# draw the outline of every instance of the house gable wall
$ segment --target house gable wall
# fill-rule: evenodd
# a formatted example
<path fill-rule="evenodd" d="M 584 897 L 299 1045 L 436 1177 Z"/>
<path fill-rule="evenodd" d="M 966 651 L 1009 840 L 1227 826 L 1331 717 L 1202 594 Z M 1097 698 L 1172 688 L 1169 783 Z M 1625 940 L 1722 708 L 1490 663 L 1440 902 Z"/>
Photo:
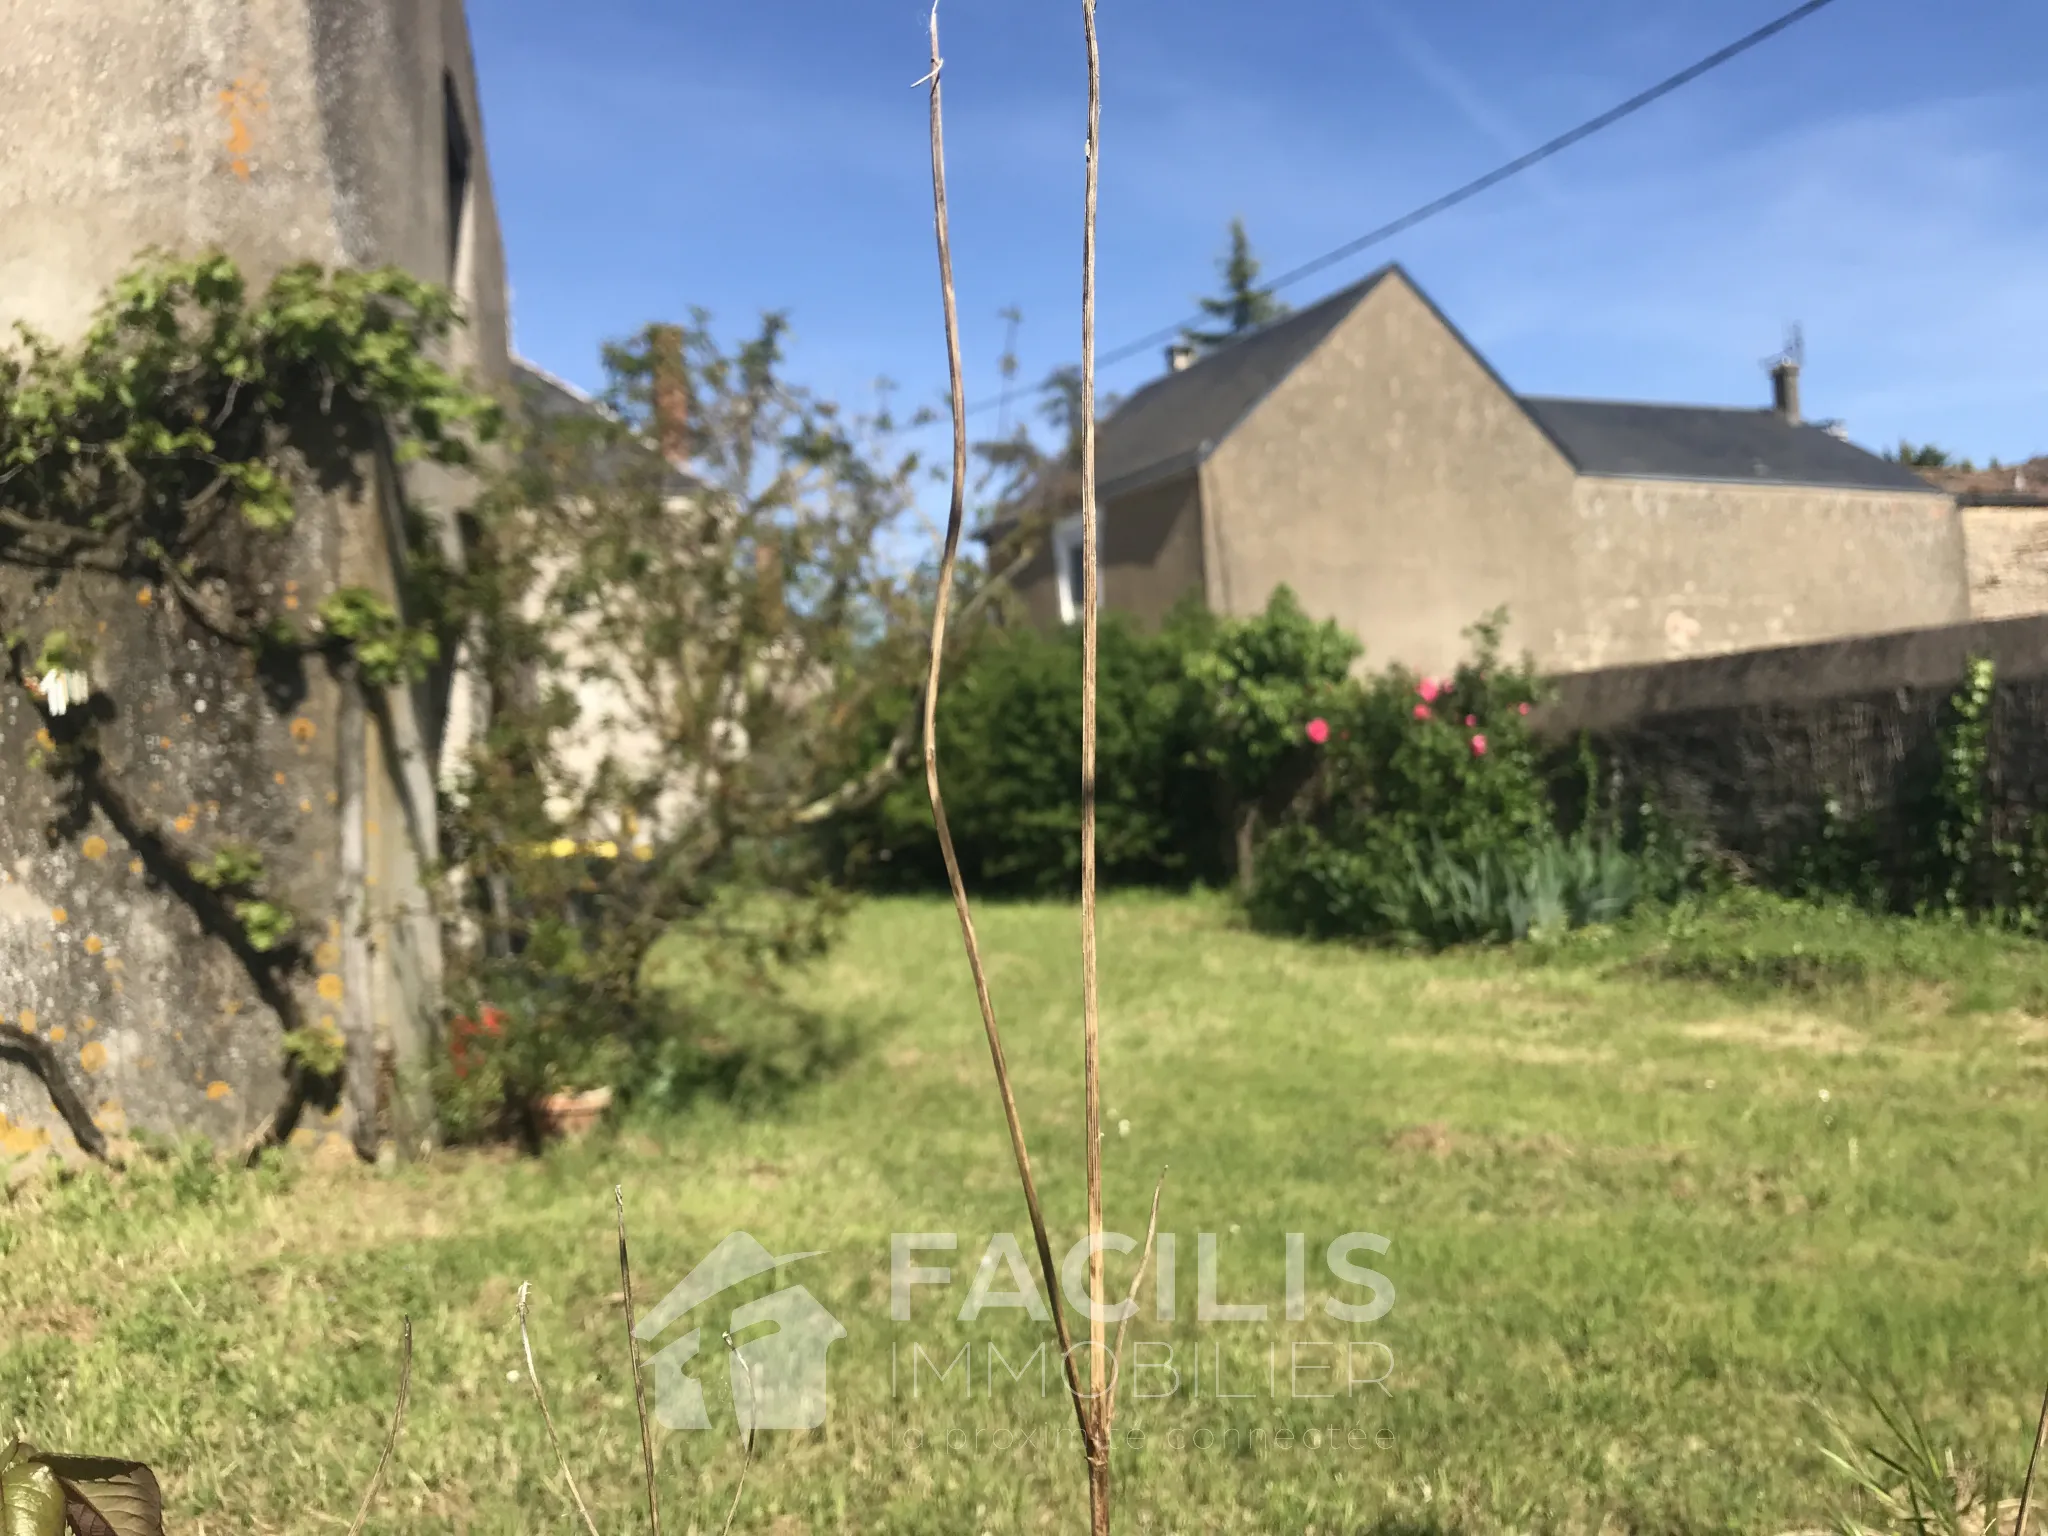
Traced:
<path fill-rule="evenodd" d="M 1447 670 L 1464 652 L 1463 630 L 1498 605 L 1511 607 L 1509 645 L 1547 654 L 1571 628 L 1579 582 L 1568 540 L 1574 471 L 1509 391 L 1406 279 L 1395 273 L 1376 287 L 1318 349 L 1262 402 L 1211 457 L 1204 474 L 1208 535 L 1218 568 L 1209 586 L 1219 610 L 1241 615 L 1261 609 L 1277 585 L 1289 584 L 1313 614 L 1336 619 L 1365 642 L 1369 668 L 1397 662 L 1425 672 Z"/>

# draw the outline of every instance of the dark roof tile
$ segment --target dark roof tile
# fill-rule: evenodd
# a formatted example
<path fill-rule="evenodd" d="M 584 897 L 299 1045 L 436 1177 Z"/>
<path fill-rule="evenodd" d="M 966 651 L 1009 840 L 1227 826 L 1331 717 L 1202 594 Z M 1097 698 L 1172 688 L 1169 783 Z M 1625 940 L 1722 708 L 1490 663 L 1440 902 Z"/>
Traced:
<path fill-rule="evenodd" d="M 1924 494 L 1935 489 L 1907 467 L 1867 452 L 1815 425 L 1789 423 L 1771 410 L 1661 405 L 1524 396 L 1523 405 L 1584 475 L 1790 485 Z"/>

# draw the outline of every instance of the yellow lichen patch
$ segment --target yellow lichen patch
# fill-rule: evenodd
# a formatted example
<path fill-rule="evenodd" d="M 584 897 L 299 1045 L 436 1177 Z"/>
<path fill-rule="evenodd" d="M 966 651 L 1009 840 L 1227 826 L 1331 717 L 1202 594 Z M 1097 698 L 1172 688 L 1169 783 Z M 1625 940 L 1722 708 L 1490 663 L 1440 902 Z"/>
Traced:
<path fill-rule="evenodd" d="M 281 786 L 287 782 L 287 776 L 283 771 L 278 771 L 273 774 L 274 784 Z"/>
<path fill-rule="evenodd" d="M 133 875 L 141 875 L 144 871 L 144 862 L 139 858 L 131 860 L 129 867 L 129 872 Z"/>
<path fill-rule="evenodd" d="M 89 935 L 84 942 L 85 951 L 89 954 L 98 954 L 104 949 L 104 941 L 97 935 Z"/>
<path fill-rule="evenodd" d="M 107 1062 L 107 1049 L 103 1043 L 91 1040 L 82 1047 L 79 1058 L 81 1069 L 89 1073 L 96 1073 L 104 1069 Z"/>
<path fill-rule="evenodd" d="M 136 598 L 138 605 L 148 607 L 153 601 L 153 590 L 147 586 L 143 586 L 137 591 Z"/>
<path fill-rule="evenodd" d="M 80 1027 L 82 1031 L 89 1032 L 97 1028 L 97 1021 L 93 1018 L 89 1016 L 85 1016 L 80 1019 Z"/>
<path fill-rule="evenodd" d="M 0 1115 L 0 1150 L 17 1157 L 31 1155 L 46 1146 L 49 1140 L 47 1132 L 41 1130 L 15 1126 L 4 1117 Z"/>
<path fill-rule="evenodd" d="M 230 1085 L 223 1081 L 216 1080 L 208 1084 L 206 1090 L 206 1095 L 209 1100 L 217 1101 L 227 1098 L 232 1092 Z"/>
<path fill-rule="evenodd" d="M 339 945 L 330 940 L 317 947 L 314 956 L 315 964 L 324 970 L 332 970 L 339 966 L 340 960 Z"/>
<path fill-rule="evenodd" d="M 165 736 L 158 739 L 158 744 L 161 749 L 166 751 L 170 750 L 173 744 L 169 737 Z"/>
<path fill-rule="evenodd" d="M 635 846 L 633 852 L 636 859 L 643 862 L 651 861 L 654 851 L 650 845 L 642 843 Z"/>
<path fill-rule="evenodd" d="M 66 1037 L 67 1032 L 64 1025 L 52 1025 L 48 1032 L 48 1039 L 54 1043 L 62 1043 Z"/>
<path fill-rule="evenodd" d="M 38 728 L 35 737 L 36 745 L 46 751 L 54 750 L 55 743 L 46 728 Z"/>
<path fill-rule="evenodd" d="M 289 729 L 293 739 L 301 743 L 309 742 L 318 734 L 315 725 L 309 718 L 301 716 L 294 719 Z"/>
<path fill-rule="evenodd" d="M 338 974 L 328 973 L 320 976 L 317 983 L 317 992 L 320 997 L 329 1001 L 339 1001 L 343 995 L 343 982 Z"/>
<path fill-rule="evenodd" d="M 18 1016 L 19 1027 L 25 1032 L 33 1034 L 38 1026 L 38 1017 L 33 1009 L 22 1009 Z"/>
<path fill-rule="evenodd" d="M 187 834 L 192 830 L 195 824 L 195 818 L 190 815 L 182 815 L 173 822 L 174 829 L 181 834 Z"/>
<path fill-rule="evenodd" d="M 88 860 L 96 861 L 105 857 L 109 850 L 109 846 L 104 838 L 97 835 L 87 837 L 81 846 L 82 856 Z"/>
<path fill-rule="evenodd" d="M 297 610 L 300 605 L 299 599 L 295 596 L 288 595 L 284 600 L 284 605 L 287 610 Z"/>
<path fill-rule="evenodd" d="M 338 940 L 342 933 L 342 926 L 340 920 L 331 918 L 329 924 L 329 936 Z"/>
<path fill-rule="evenodd" d="M 52 908 L 50 914 L 53 924 L 62 925 L 66 923 L 69 915 L 67 909 L 60 906 Z"/>
<path fill-rule="evenodd" d="M 299 802 L 299 810 L 303 813 L 310 813 L 313 808 L 312 801 L 308 798 L 302 798 Z"/>

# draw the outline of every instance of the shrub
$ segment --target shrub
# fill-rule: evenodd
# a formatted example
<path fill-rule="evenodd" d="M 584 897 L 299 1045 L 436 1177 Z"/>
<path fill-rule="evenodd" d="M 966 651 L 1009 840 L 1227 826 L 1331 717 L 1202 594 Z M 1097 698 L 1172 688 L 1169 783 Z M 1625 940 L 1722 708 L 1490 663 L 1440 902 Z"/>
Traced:
<path fill-rule="evenodd" d="M 949 668 L 937 718 L 946 753 L 946 807 L 965 877 L 977 888 L 1021 894 L 1056 894 L 1078 888 L 1080 803 L 1080 639 L 1079 632 L 1020 629 L 988 632 Z M 1210 623 L 1189 607 L 1151 634 L 1118 615 L 1104 615 L 1099 635 L 1097 859 L 1104 880 L 1123 883 L 1184 883 L 1214 875 L 1222 842 L 1215 829 L 1213 780 L 1200 764 L 1185 661 Z M 943 887 L 944 876 L 922 773 L 913 773 L 872 810 L 833 829 L 833 863 L 847 881 L 873 889 Z M 872 755 L 892 733 L 909 701 L 899 693 L 876 702 L 861 750 Z"/>
<path fill-rule="evenodd" d="M 1321 760 L 1283 825 L 1261 849 L 1249 896 L 1250 915 L 1261 927 L 1324 937 L 1404 937 L 1431 944 L 1516 940 L 1616 920 L 1647 895 L 1672 887 L 1678 873 L 1589 817 L 1571 836 L 1561 836 L 1546 786 L 1545 763 L 1527 724 L 1540 690 L 1530 663 L 1508 666 L 1499 659 L 1505 614 L 1495 613 L 1468 631 L 1473 653 L 1449 679 L 1416 676 L 1397 667 L 1347 691 L 1318 725 Z"/>

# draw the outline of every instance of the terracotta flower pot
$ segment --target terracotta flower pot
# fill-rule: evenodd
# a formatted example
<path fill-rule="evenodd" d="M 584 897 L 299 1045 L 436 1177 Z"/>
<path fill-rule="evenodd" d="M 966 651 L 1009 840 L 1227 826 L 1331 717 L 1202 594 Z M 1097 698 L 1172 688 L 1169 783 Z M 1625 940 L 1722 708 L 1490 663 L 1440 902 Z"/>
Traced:
<path fill-rule="evenodd" d="M 599 1121 L 612 1102 L 614 1092 L 607 1087 L 580 1093 L 559 1093 L 544 1096 L 536 1101 L 535 1108 L 543 1136 L 574 1140 L 586 1135 Z"/>

